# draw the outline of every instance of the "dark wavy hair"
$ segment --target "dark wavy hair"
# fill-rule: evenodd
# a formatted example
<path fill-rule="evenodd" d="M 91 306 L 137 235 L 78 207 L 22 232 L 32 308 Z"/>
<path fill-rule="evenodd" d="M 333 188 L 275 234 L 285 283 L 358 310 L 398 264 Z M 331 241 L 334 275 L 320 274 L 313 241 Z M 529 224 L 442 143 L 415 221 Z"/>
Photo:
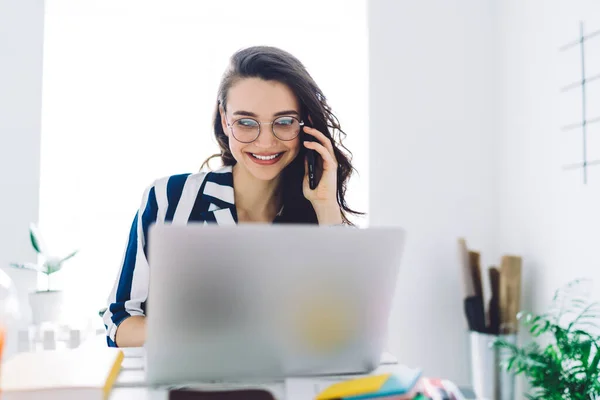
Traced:
<path fill-rule="evenodd" d="M 297 58 L 285 51 L 278 48 L 265 46 L 257 46 L 240 50 L 233 55 L 220 83 L 214 114 L 214 134 L 221 152 L 210 157 L 201 165 L 204 169 L 212 158 L 220 158 L 224 166 L 234 166 L 236 162 L 229 148 L 229 139 L 223 130 L 219 108 L 220 104 L 226 111 L 228 91 L 238 80 L 246 78 L 258 78 L 269 81 L 277 81 L 286 85 L 294 92 L 300 105 L 302 118 L 307 124 L 309 115 L 311 119 L 310 125 L 321 132 L 332 141 L 335 154 L 338 164 L 337 187 L 337 200 L 342 212 L 344 222 L 351 224 L 347 214 L 362 215 L 363 213 L 352 210 L 346 202 L 345 195 L 348 181 L 354 169 L 351 163 L 351 152 L 342 144 L 342 140 L 346 135 L 332 111 L 324 95 L 304 66 Z M 284 169 L 281 183 L 283 214 L 275 221 L 282 223 L 318 223 L 315 212 L 311 204 L 303 195 L 304 161 L 307 149 L 301 145 L 300 154 Z M 317 164 L 316 169 L 317 178 L 322 174 L 322 165 Z"/>

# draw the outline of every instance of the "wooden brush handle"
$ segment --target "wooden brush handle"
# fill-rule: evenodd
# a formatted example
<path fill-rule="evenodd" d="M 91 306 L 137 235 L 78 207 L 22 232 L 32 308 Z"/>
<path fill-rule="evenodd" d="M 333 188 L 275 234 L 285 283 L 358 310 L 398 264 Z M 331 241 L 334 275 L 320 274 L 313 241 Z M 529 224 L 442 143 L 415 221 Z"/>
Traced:
<path fill-rule="evenodd" d="M 516 256 L 507 255 L 502 258 L 500 273 L 500 307 L 501 333 L 516 333 L 518 330 L 518 324 L 517 315 L 520 310 L 521 292 L 521 266 L 522 262 L 520 257 Z"/>
<path fill-rule="evenodd" d="M 480 253 L 475 251 L 469 251 L 469 259 L 470 273 L 473 282 L 474 290 L 476 296 L 483 296 L 482 277 L 480 265 Z"/>
<path fill-rule="evenodd" d="M 458 248 L 460 268 L 461 275 L 463 286 L 463 299 L 470 297 L 475 295 L 475 291 L 470 267 L 469 254 L 466 242 L 464 238 L 460 238 L 458 241 Z"/>

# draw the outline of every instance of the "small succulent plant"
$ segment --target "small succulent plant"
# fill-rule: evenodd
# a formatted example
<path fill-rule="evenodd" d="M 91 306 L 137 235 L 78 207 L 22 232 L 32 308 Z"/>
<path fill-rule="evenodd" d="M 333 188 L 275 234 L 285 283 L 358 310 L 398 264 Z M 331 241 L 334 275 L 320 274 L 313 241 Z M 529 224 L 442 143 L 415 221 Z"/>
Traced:
<path fill-rule="evenodd" d="M 40 272 L 46 275 L 48 284 L 47 287 L 47 291 L 51 291 L 50 280 L 50 276 L 55 273 L 61 270 L 65 262 L 75 256 L 79 252 L 76 250 L 64 257 L 58 257 L 50 254 L 48 251 L 42 236 L 38 228 L 35 224 L 31 224 L 29 230 L 29 235 L 31 244 L 36 253 L 43 259 L 41 263 L 11 263 L 10 266 L 19 269 L 23 269 Z"/>

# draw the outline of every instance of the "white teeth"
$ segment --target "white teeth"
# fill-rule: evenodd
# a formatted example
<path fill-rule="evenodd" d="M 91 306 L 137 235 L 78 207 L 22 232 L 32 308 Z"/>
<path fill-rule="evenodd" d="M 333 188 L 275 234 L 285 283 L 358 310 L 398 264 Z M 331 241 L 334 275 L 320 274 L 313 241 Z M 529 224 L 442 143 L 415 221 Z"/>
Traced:
<path fill-rule="evenodd" d="M 273 154 L 275 155 L 265 156 L 259 155 L 252 153 L 252 156 L 258 159 L 268 161 L 266 160 L 271 160 L 277 158 L 280 154 L 281 153 Z"/>

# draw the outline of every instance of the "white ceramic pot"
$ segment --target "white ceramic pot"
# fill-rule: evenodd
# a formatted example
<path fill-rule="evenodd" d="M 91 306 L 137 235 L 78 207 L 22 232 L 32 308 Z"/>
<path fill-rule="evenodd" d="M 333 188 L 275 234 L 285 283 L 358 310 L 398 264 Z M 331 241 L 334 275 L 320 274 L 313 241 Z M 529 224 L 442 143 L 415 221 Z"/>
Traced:
<path fill-rule="evenodd" d="M 58 322 L 61 320 L 63 307 L 63 291 L 37 291 L 29 294 L 29 301 L 32 313 L 32 322 L 37 325 L 46 322 Z"/>

